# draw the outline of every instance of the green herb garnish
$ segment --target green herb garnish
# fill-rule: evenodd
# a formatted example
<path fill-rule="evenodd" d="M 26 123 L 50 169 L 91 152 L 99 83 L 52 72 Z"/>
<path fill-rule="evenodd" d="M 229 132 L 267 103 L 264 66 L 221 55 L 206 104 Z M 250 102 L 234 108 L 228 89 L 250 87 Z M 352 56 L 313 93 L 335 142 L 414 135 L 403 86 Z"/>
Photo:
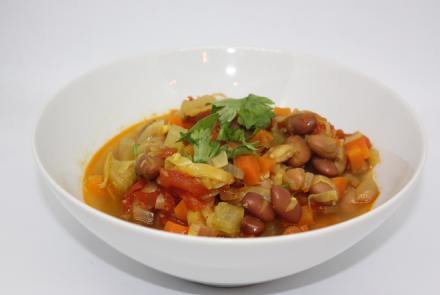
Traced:
<path fill-rule="evenodd" d="M 213 103 L 211 114 L 200 120 L 185 134 L 181 134 L 181 140 L 185 140 L 194 146 L 194 154 L 193 158 L 194 162 L 207 162 L 210 158 L 214 157 L 223 150 L 227 152 L 228 157 L 232 159 L 240 155 L 254 153 L 257 148 L 256 144 L 248 142 L 246 134 L 253 134 L 260 129 L 265 129 L 269 126 L 274 115 L 272 107 L 273 101 L 265 97 L 251 94 L 244 98 L 238 99 L 229 98 L 219 101 Z M 214 127 L 219 126 L 219 133 L 215 141 L 210 138 Z M 238 144 L 235 148 L 231 148 L 226 145 L 222 145 L 222 142 L 234 142 Z M 236 119 L 238 123 L 231 127 L 231 124 Z"/>

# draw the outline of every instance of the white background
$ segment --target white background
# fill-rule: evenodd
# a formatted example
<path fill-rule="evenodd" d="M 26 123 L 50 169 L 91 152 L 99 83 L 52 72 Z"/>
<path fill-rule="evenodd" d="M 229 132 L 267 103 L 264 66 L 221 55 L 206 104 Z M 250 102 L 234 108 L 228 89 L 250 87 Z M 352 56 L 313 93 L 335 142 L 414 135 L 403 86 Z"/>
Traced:
<path fill-rule="evenodd" d="M 254 294 L 267 293 L 290 294 L 439 294 L 440 234 L 439 177 L 440 155 L 440 1 L 158 1 L 2 1 L 0 6 L 0 294 L 169 294 L 173 293 Z M 296 275 L 265 284 L 236 289 L 211 288 L 177 279 L 150 269 L 120 254 L 92 235 L 65 211 L 40 180 L 31 153 L 32 135 L 37 116 L 48 100 L 56 91 L 71 80 L 101 64 L 152 49 L 201 46 L 250 46 L 289 49 L 306 52 L 332 59 L 361 71 L 384 82 L 403 96 L 420 115 L 429 142 L 427 163 L 417 192 L 395 215 L 372 234 L 349 250 L 326 263 Z"/>

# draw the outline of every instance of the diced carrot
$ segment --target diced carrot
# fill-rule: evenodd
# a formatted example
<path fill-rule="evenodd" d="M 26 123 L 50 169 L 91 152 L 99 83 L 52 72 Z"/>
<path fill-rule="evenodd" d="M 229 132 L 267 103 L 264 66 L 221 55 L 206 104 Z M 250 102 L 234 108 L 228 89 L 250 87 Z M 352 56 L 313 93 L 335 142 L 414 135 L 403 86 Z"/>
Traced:
<path fill-rule="evenodd" d="M 182 118 L 174 114 L 170 114 L 168 117 L 168 121 L 170 125 L 177 125 L 183 127 L 184 127 L 183 120 Z"/>
<path fill-rule="evenodd" d="M 167 221 L 165 224 L 164 229 L 166 231 L 181 234 L 187 234 L 188 230 L 188 227 L 186 226 L 181 225 L 171 221 Z"/>
<path fill-rule="evenodd" d="M 263 156 L 258 158 L 259 166 L 260 164 L 260 169 L 262 174 L 266 174 L 272 172 L 275 166 L 276 162 L 275 160 L 269 157 L 268 157 Z"/>
<path fill-rule="evenodd" d="M 184 201 L 185 200 L 181 200 L 177 206 L 174 209 L 175 216 L 182 221 L 187 222 L 187 216 L 188 210 L 186 205 Z"/>
<path fill-rule="evenodd" d="M 361 137 L 348 143 L 344 146 L 346 151 L 347 151 L 356 147 L 361 150 L 360 151 L 361 155 L 362 155 L 363 159 L 368 159 L 370 154 L 369 140 L 364 136 Z"/>
<path fill-rule="evenodd" d="M 265 130 L 260 130 L 258 133 L 253 136 L 250 140 L 252 142 L 256 142 L 258 141 L 261 145 L 265 146 L 269 146 L 273 140 L 273 136 L 269 131 Z"/>
<path fill-rule="evenodd" d="M 335 184 L 336 188 L 338 192 L 338 194 L 340 198 L 343 196 L 344 196 L 348 181 L 347 178 L 343 177 L 344 176 L 340 176 L 332 179 Z"/>
<path fill-rule="evenodd" d="M 261 177 L 260 179 L 261 174 L 260 163 L 259 165 L 258 157 L 253 155 L 244 155 L 238 157 L 234 159 L 234 164 L 242 170 L 244 174 L 244 181 L 246 185 L 256 185 L 260 183 L 261 181 Z"/>
<path fill-rule="evenodd" d="M 104 179 L 103 175 L 91 175 L 86 178 L 85 183 L 85 188 L 89 193 L 95 197 L 105 197 L 109 195 L 109 193 L 107 189 L 107 187 L 101 187 L 101 185 L 104 181 Z M 110 183 L 107 184 L 110 185 Z"/>
<path fill-rule="evenodd" d="M 349 148 L 350 149 L 346 149 L 346 154 L 350 164 L 352 170 L 355 171 L 360 170 L 363 166 L 365 161 L 363 153 L 360 147 L 356 145 L 354 145 Z"/>
<path fill-rule="evenodd" d="M 286 116 L 290 114 L 291 113 L 291 109 L 287 107 L 283 108 L 284 107 L 275 107 L 273 110 L 276 116 Z"/>
<path fill-rule="evenodd" d="M 307 206 L 302 206 L 302 214 L 299 223 L 299 225 L 310 225 L 314 223 L 314 218 L 313 211 L 310 207 L 306 205 Z"/>

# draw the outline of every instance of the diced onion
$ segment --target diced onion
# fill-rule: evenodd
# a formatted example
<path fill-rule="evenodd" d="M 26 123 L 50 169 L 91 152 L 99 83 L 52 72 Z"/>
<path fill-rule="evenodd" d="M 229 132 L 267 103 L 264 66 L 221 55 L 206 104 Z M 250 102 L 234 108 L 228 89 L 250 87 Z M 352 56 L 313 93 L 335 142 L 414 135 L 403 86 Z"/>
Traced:
<path fill-rule="evenodd" d="M 163 194 L 159 194 L 157 198 L 156 197 L 155 209 L 160 210 L 166 209 L 165 208 L 165 198 Z"/>
<path fill-rule="evenodd" d="M 242 170 L 236 166 L 232 164 L 227 164 L 223 169 L 227 172 L 228 172 L 233 175 L 236 179 L 238 179 L 242 180 L 244 178 L 244 174 Z"/>
<path fill-rule="evenodd" d="M 154 213 L 150 211 L 146 210 L 137 204 L 135 202 L 133 205 L 133 219 L 144 224 L 150 225 L 153 224 L 154 220 Z"/>

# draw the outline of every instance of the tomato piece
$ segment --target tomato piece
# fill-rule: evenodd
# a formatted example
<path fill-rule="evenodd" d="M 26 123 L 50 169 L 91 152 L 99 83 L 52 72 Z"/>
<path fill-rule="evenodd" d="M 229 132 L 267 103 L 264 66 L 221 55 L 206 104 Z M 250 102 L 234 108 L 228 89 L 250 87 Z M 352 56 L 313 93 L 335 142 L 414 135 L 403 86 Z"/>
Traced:
<path fill-rule="evenodd" d="M 168 188 L 174 188 L 182 190 L 187 192 L 191 192 L 195 196 L 199 197 L 207 194 L 209 191 L 206 187 L 195 178 L 191 176 L 181 172 L 173 170 L 161 169 L 160 174 L 158 180 L 161 186 Z"/>
<path fill-rule="evenodd" d="M 187 208 L 192 211 L 200 211 L 206 208 L 211 207 L 213 206 L 214 202 L 214 198 L 210 198 L 206 200 L 201 200 L 190 193 L 183 191 L 178 191 L 177 193 L 180 198 L 184 201 Z"/>
<path fill-rule="evenodd" d="M 144 209 L 149 210 L 153 209 L 155 207 L 157 196 L 158 198 L 159 192 L 160 191 L 149 192 L 151 193 L 144 192 L 140 190 L 132 193 L 134 197 L 134 201 L 136 201 L 140 203 Z"/>

